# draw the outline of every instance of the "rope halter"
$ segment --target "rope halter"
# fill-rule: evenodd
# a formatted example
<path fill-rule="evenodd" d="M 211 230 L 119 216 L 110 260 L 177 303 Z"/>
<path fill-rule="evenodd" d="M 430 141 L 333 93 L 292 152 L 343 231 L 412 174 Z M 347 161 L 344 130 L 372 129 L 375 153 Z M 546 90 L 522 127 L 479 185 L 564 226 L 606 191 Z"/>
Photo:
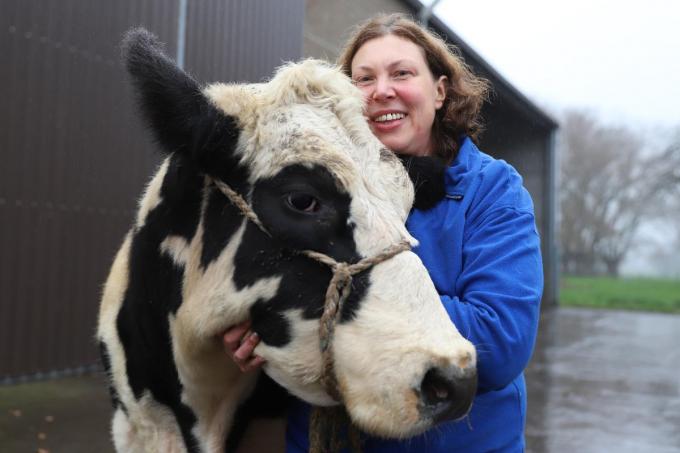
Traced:
<path fill-rule="evenodd" d="M 324 253 L 310 250 L 299 251 L 298 253 L 313 259 L 330 267 L 333 274 L 326 292 L 323 312 L 320 321 L 319 335 L 322 358 L 322 369 L 320 381 L 327 393 L 336 401 L 342 403 L 343 399 L 338 387 L 338 383 L 334 369 L 334 361 L 331 346 L 333 341 L 335 326 L 342 312 L 342 306 L 350 294 L 353 276 L 391 258 L 400 253 L 411 249 L 409 242 L 404 240 L 390 246 L 374 256 L 362 259 L 355 263 L 339 262 Z M 222 181 L 215 179 L 211 180 L 216 186 L 244 216 L 271 238 L 271 235 L 264 226 L 252 208 L 243 197 Z"/>

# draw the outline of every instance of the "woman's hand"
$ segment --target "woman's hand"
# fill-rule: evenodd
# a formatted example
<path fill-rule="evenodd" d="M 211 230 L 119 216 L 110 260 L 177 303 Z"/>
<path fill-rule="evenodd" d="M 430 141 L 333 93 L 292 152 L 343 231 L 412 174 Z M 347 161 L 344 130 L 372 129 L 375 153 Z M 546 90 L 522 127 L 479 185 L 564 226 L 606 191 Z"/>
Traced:
<path fill-rule="evenodd" d="M 227 330 L 222 337 L 226 352 L 229 356 L 243 372 L 247 372 L 255 370 L 261 367 L 265 360 L 261 357 L 253 355 L 253 351 L 259 342 L 259 336 L 250 330 L 250 320 L 236 325 Z"/>

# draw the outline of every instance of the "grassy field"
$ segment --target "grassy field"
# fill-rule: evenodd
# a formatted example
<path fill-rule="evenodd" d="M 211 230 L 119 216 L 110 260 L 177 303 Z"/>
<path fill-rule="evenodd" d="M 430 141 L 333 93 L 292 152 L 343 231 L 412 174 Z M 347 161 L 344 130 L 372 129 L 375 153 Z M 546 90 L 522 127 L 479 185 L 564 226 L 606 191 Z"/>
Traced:
<path fill-rule="evenodd" d="M 680 313 L 680 280 L 674 280 L 639 278 L 578 277 L 562 276 L 560 294 L 560 303 L 564 306 L 578 306 L 596 308 L 652 311 L 671 313 Z"/>

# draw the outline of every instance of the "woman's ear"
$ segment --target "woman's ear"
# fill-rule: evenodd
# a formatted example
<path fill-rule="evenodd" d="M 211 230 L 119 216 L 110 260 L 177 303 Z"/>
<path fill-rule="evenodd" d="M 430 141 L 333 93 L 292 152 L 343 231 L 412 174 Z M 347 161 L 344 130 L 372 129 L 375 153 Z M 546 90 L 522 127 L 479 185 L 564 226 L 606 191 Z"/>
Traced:
<path fill-rule="evenodd" d="M 446 98 L 446 94 L 448 85 L 448 80 L 447 76 L 443 75 L 438 78 L 438 79 L 435 83 L 435 91 L 436 89 L 435 98 L 435 109 L 437 110 L 441 108 Z"/>
<path fill-rule="evenodd" d="M 414 186 L 415 196 L 413 207 L 420 210 L 428 210 L 435 206 L 439 201 L 445 197 L 445 176 L 446 166 L 439 158 L 430 156 L 417 156 L 397 155 L 400 159 L 405 167 Z"/>

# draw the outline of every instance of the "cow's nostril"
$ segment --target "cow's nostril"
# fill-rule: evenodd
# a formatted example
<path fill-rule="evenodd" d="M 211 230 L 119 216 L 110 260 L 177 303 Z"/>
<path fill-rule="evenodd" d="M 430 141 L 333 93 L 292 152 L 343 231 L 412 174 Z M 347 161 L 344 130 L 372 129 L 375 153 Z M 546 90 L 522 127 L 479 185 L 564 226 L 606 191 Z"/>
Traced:
<path fill-rule="evenodd" d="M 425 404 L 430 405 L 435 405 L 448 400 L 453 396 L 453 392 L 452 383 L 447 380 L 436 368 L 431 368 L 425 375 L 421 385 L 422 396 Z"/>
<path fill-rule="evenodd" d="M 422 414 L 427 417 L 437 422 L 445 420 L 457 419 L 465 415 L 469 410 L 476 392 L 477 380 L 474 370 L 462 370 L 455 367 L 443 368 L 433 367 L 427 371 L 421 383 L 420 393 Z"/>

